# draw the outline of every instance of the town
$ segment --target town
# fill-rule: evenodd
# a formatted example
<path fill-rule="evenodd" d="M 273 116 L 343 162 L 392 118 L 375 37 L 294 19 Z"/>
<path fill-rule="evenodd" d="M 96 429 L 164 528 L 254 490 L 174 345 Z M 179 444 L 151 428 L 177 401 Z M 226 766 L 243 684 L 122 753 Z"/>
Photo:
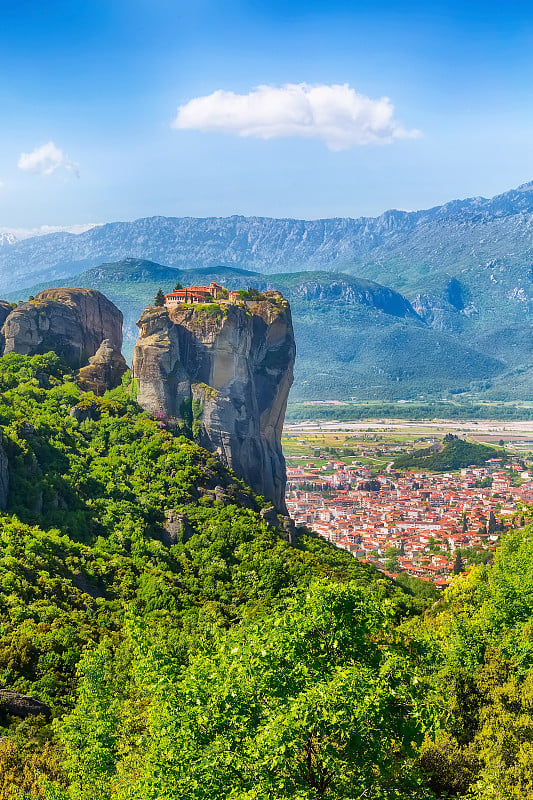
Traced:
<path fill-rule="evenodd" d="M 521 456 L 508 454 L 504 469 L 500 458 L 489 459 L 483 466 L 468 467 L 455 472 L 436 473 L 394 470 L 391 453 L 403 449 L 398 443 L 389 445 L 387 454 L 382 443 L 366 444 L 359 452 L 365 461 L 347 458 L 327 460 L 327 452 L 314 449 L 321 463 L 313 458 L 296 466 L 290 466 L 291 456 L 288 456 L 286 507 L 296 524 L 305 526 L 320 536 L 394 577 L 401 572 L 431 581 L 437 588 L 446 588 L 455 573 L 465 571 L 474 564 L 489 561 L 503 531 L 521 524 L 519 504 L 533 502 L 533 474 Z"/>

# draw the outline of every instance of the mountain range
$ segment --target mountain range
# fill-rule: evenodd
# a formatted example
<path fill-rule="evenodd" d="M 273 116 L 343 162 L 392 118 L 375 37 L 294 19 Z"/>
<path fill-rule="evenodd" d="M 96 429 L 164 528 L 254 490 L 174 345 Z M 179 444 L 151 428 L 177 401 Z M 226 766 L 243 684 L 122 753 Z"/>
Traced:
<path fill-rule="evenodd" d="M 80 234 L 61 232 L 16 241 L 0 253 L 0 287 L 15 275 L 22 284 L 52 270 L 59 275 L 75 274 L 88 267 L 133 256 L 185 268 L 198 268 L 223 264 L 270 273 L 274 272 L 322 269 L 353 272 L 402 288 L 411 285 L 417 271 L 423 276 L 449 269 L 480 267 L 499 258 L 510 264 L 522 259 L 532 261 L 533 186 L 531 182 L 490 199 L 480 197 L 454 201 L 428 210 L 409 211 L 390 210 L 375 218 L 303 220 L 234 216 L 226 218 L 190 218 L 154 217 L 96 226 Z"/>
<path fill-rule="evenodd" d="M 66 280 L 69 285 L 98 289 L 119 306 L 124 313 L 124 354 L 130 360 L 138 333 L 136 323 L 143 309 L 152 303 L 159 287 L 169 292 L 179 281 L 182 285 L 205 284 L 213 280 L 229 287 L 245 288 L 251 285 L 261 290 L 277 288 L 290 300 L 298 353 L 295 368 L 295 383 L 290 395 L 293 400 L 346 398 L 367 399 L 396 399 L 422 392 L 432 395 L 446 393 L 451 387 L 458 391 L 485 388 L 487 381 L 505 370 L 503 362 L 471 347 L 468 342 L 448 331 L 432 327 L 420 317 L 407 299 L 395 291 L 371 281 L 342 273 L 315 272 L 283 273 L 266 276 L 253 271 L 224 267 L 207 268 L 199 270 L 181 270 L 138 259 L 126 259 L 119 262 L 104 264 Z M 32 287 L 31 295 L 41 290 L 45 285 Z"/>
<path fill-rule="evenodd" d="M 125 314 L 126 344 L 135 338 L 135 319 L 160 285 L 167 291 L 178 280 L 185 284 L 210 279 L 240 287 L 279 288 L 292 302 L 298 353 L 293 398 L 331 399 L 344 397 L 394 399 L 416 396 L 473 395 L 496 399 L 529 399 L 533 393 L 533 332 L 530 319 L 533 306 L 533 181 L 495 197 L 458 200 L 424 211 L 389 211 L 376 218 L 303 220 L 239 217 L 198 219 L 157 217 L 101 225 L 80 234 L 56 233 L 15 242 L 0 249 L 0 287 L 15 300 L 44 286 L 67 284 L 100 289 L 119 305 Z"/>

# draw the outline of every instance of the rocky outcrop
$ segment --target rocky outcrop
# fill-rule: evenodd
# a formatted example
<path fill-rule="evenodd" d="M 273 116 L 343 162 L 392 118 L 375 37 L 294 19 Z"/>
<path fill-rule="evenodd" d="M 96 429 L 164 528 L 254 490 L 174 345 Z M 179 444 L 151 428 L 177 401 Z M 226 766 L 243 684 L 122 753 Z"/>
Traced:
<path fill-rule="evenodd" d="M 121 311 L 98 290 L 66 287 L 42 291 L 32 300 L 12 308 L 7 304 L 0 302 L 0 320 L 4 319 L 2 330 L 2 352 L 29 355 L 43 354 L 50 351 L 57 353 L 74 369 L 82 368 L 80 376 L 80 384 L 83 389 L 102 394 L 106 389 L 113 388 L 119 384 L 127 366 L 121 354 L 123 316 Z"/>
<path fill-rule="evenodd" d="M 192 536 L 194 532 L 186 515 L 177 512 L 171 509 L 167 511 L 165 524 L 163 530 L 162 542 L 168 547 L 176 544 L 179 542 L 186 542 Z"/>
<path fill-rule="evenodd" d="M 43 291 L 36 295 L 35 299 L 22 304 L 13 309 L 4 323 L 3 332 L 5 339 L 4 354 L 12 352 L 27 355 L 33 355 L 53 351 L 65 359 L 71 367 L 78 368 L 87 363 L 88 358 L 95 355 L 104 340 L 108 340 L 115 351 L 121 352 L 123 313 L 101 293 L 95 290 L 76 288 L 58 288 Z"/>
<path fill-rule="evenodd" d="M 324 273 L 318 273 L 319 279 L 312 277 L 306 279 L 304 274 L 297 285 L 290 288 L 290 300 L 323 301 L 334 304 L 360 305 L 379 310 L 396 317 L 417 319 L 417 314 L 408 300 L 397 292 L 389 288 L 370 281 L 354 277 L 340 276 L 335 279 Z"/>
<path fill-rule="evenodd" d="M 280 440 L 288 395 L 293 379 L 295 345 L 289 304 L 278 292 L 265 292 L 261 299 L 247 304 L 191 307 L 180 304 L 169 312 L 164 308 L 147 309 L 138 322 L 140 334 L 134 350 L 132 376 L 138 387 L 138 401 L 144 408 L 173 422 L 191 425 L 202 445 L 214 452 L 258 493 L 271 500 L 279 511 L 286 512 L 284 497 L 286 475 Z"/>
<path fill-rule="evenodd" d="M 460 329 L 462 320 L 457 309 L 448 302 L 444 297 L 433 294 L 427 294 L 417 294 L 412 303 L 414 309 L 421 319 L 429 326 L 437 330 L 446 331 L 454 331 Z"/>
<path fill-rule="evenodd" d="M 9 315 L 13 310 L 13 306 L 9 302 L 0 300 L 0 332 L 3 327 L 6 320 Z M 2 332 L 0 334 L 0 352 L 3 352 L 5 345 L 5 339 Z"/>
<path fill-rule="evenodd" d="M 85 391 L 91 391 L 98 395 L 103 395 L 108 388 L 118 386 L 127 368 L 126 362 L 120 351 L 114 348 L 110 340 L 105 339 L 100 346 L 95 355 L 89 358 L 89 364 L 78 371 L 78 385 Z"/>
<path fill-rule="evenodd" d="M 51 710 L 49 706 L 42 702 L 32 697 L 21 694 L 3 688 L 0 692 L 0 719 L 4 718 L 6 714 L 17 717 L 24 718 L 31 715 L 42 715 L 49 719 L 51 718 Z"/>

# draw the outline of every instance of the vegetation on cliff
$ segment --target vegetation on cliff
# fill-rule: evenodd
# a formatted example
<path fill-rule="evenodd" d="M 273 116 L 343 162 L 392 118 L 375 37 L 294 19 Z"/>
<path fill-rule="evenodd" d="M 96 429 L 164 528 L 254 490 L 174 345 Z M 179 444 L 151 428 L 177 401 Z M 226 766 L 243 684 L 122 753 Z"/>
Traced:
<path fill-rule="evenodd" d="M 303 534 L 292 547 L 261 513 L 264 503 L 213 456 L 140 410 L 124 385 L 100 398 L 78 390 L 66 365 L 53 354 L 31 357 L 10 355 L 0 359 L 0 422 L 11 475 L 8 509 L 0 515 L 0 686 L 43 700 L 52 715 L 19 717 L 0 702 L 0 800 L 176 800 L 286 800 L 318 800 L 458 797 L 464 800 L 521 800 L 533 795 L 533 529 L 529 525 L 505 538 L 492 566 L 481 565 L 456 580 L 442 598 L 424 597 L 416 583 L 403 588 L 325 542 Z"/>

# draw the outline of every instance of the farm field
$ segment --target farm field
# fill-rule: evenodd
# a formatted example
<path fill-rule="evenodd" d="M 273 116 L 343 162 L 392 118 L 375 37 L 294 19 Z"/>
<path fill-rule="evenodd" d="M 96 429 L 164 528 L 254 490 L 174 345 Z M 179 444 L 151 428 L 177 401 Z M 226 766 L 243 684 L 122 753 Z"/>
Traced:
<path fill-rule="evenodd" d="M 288 465 L 304 463 L 313 458 L 318 465 L 334 459 L 349 463 L 355 458 L 363 463 L 375 464 L 376 468 L 382 468 L 400 453 L 412 448 L 425 447 L 439 441 L 448 433 L 472 441 L 498 447 L 502 441 L 507 452 L 515 452 L 526 458 L 533 457 L 533 421 L 465 420 L 435 420 L 422 422 L 403 420 L 363 420 L 355 422 L 309 422 L 287 423 L 284 428 L 282 443 Z"/>

